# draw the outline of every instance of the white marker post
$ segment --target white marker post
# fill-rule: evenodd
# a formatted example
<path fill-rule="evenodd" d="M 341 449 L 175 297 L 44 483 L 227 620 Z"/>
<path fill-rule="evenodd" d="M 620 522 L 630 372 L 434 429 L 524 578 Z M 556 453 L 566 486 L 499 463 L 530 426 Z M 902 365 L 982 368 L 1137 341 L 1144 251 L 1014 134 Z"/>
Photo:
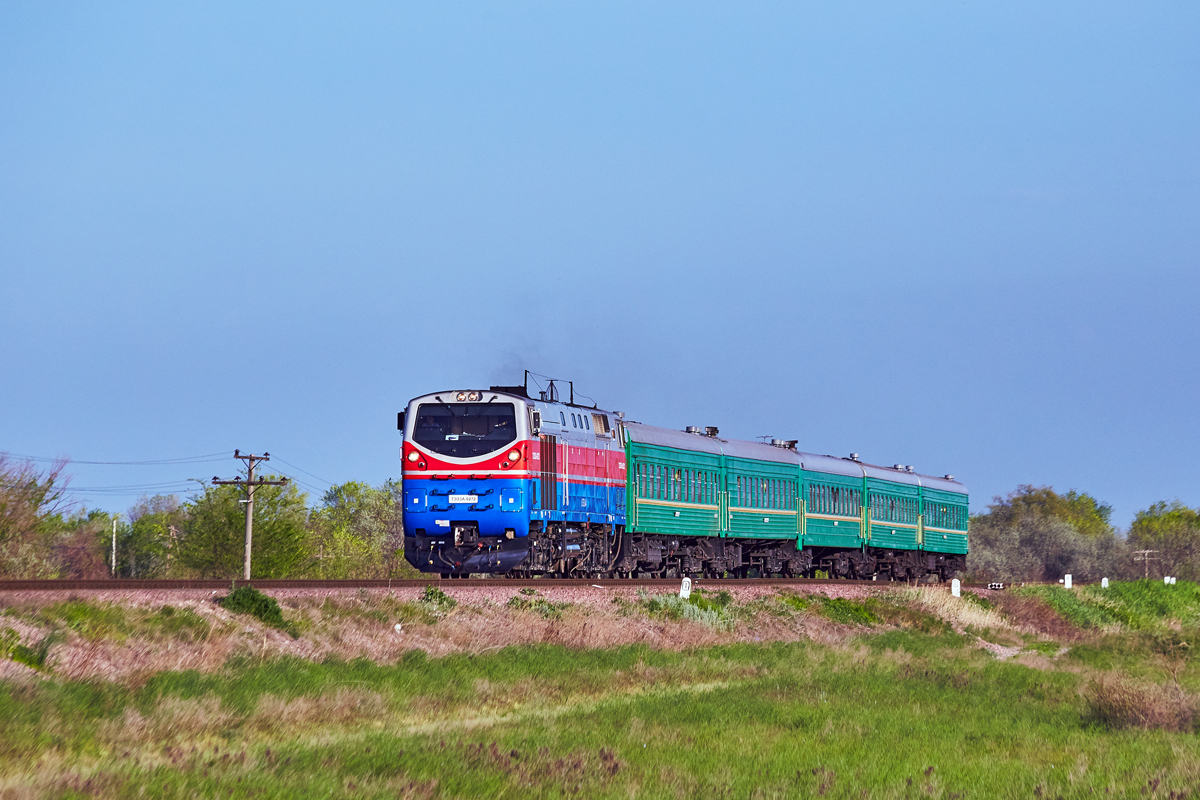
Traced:
<path fill-rule="evenodd" d="M 1064 574 L 1064 586 L 1067 590 L 1072 588 L 1072 574 Z"/>
<path fill-rule="evenodd" d="M 952 596 L 956 597 L 961 597 L 961 581 L 956 578 L 951 581 L 951 588 Z"/>
<path fill-rule="evenodd" d="M 1107 577 L 1103 577 L 1101 583 L 1101 587 L 1106 590 L 1109 586 L 1109 582 Z"/>
<path fill-rule="evenodd" d="M 687 600 L 690 596 L 692 582 L 689 577 L 683 577 L 679 595 L 681 599 Z"/>
<path fill-rule="evenodd" d="M 1164 576 L 1164 585 L 1170 585 L 1171 580 L 1170 577 Z"/>
<path fill-rule="evenodd" d="M 1177 576 L 1172 576 L 1170 581 L 1171 585 L 1176 585 Z"/>

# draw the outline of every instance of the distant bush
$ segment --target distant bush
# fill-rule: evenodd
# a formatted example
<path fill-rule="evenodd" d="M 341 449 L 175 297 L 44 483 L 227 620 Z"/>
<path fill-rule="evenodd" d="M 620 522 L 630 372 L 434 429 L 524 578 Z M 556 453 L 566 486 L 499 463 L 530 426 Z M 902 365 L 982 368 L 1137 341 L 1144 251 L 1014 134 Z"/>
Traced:
<path fill-rule="evenodd" d="M 1200 581 L 1200 509 L 1190 509 L 1178 501 L 1171 503 L 1159 502 L 1138 513 L 1129 530 L 1129 541 L 1133 549 L 1148 549 L 1156 551 L 1156 560 L 1150 568 L 1160 575 L 1170 575 Z"/>
<path fill-rule="evenodd" d="M 272 598 L 249 586 L 242 586 L 234 589 L 225 597 L 218 601 L 221 606 L 229 611 L 251 615 L 266 624 L 289 633 L 295 639 L 298 635 L 293 626 L 284 619 L 278 603 Z"/>
<path fill-rule="evenodd" d="M 1083 534 L 1068 521 L 1029 514 L 1012 521 L 996 515 L 988 514 L 971 518 L 971 551 L 968 562 L 969 569 L 978 578 L 1010 582 L 1047 580 L 1054 581 L 1069 573 L 1079 581 L 1089 581 L 1123 574 L 1126 559 L 1123 542 L 1113 533 Z"/>

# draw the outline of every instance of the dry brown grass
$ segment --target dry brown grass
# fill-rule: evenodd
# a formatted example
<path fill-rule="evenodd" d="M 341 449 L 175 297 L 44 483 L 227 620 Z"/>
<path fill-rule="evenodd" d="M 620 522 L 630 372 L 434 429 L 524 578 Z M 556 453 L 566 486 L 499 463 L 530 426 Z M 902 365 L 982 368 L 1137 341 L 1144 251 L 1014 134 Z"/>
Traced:
<path fill-rule="evenodd" d="M 985 608 L 964 598 L 956 598 L 943 589 L 925 588 L 905 590 L 901 595 L 906 600 L 916 603 L 928 612 L 950 624 L 958 632 L 968 627 L 981 629 L 1014 630 L 1014 625 L 997 610 Z"/>
<path fill-rule="evenodd" d="M 185 737 L 190 740 L 202 739 L 215 734 L 233 724 L 238 718 L 222 708 L 219 698 L 185 699 L 174 697 L 162 698 L 148 718 L 135 709 L 127 708 L 121 718 L 105 723 L 100 729 L 99 738 L 115 747 L 134 747 L 146 745 L 159 745 L 174 742 L 177 737 Z"/>
<path fill-rule="evenodd" d="M 387 703 L 381 695 L 356 688 L 342 687 L 331 693 L 318 696 L 287 699 L 272 695 L 263 696 L 247 720 L 249 726 L 262 733 L 275 734 L 291 732 L 315 725 L 325 728 L 332 726 L 345 726 L 368 719 L 383 719 L 388 713 Z"/>
<path fill-rule="evenodd" d="M 1192 731 L 1196 721 L 1196 703 L 1179 685 L 1157 685 L 1138 682 L 1123 675 L 1102 675 L 1093 681 L 1086 693 L 1089 719 L 1112 730 L 1135 728 L 1175 731 Z"/>

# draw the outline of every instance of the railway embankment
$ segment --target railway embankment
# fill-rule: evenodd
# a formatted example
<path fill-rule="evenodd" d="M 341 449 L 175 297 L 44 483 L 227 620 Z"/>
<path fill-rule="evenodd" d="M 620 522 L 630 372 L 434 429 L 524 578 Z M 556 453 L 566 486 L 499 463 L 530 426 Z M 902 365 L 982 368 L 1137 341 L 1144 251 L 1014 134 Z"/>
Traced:
<path fill-rule="evenodd" d="M 889 797 L 1090 796 L 1186 797 L 1200 781 L 1200 744 L 1195 732 L 1200 673 L 1192 654 L 1193 633 L 1200 629 L 1200 588 L 1139 582 L 1080 588 L 1035 587 L 1013 592 L 968 591 L 956 599 L 943 587 L 846 585 L 697 587 L 687 600 L 658 588 L 571 586 L 497 586 L 452 582 L 438 586 L 364 589 L 204 590 L 0 593 L 0 796 L 298 796 L 395 797 L 524 796 L 885 796 Z"/>
<path fill-rule="evenodd" d="M 552 644 L 579 650 L 639 645 L 670 650 L 744 642 L 837 642 L 891 630 L 988 629 L 1011 645 L 1039 635 L 1035 628 L 1008 620 L 990 608 L 995 591 L 966 592 L 966 600 L 952 598 L 945 587 L 901 588 L 860 583 L 777 585 L 769 583 L 698 585 L 686 601 L 664 587 L 544 582 L 514 586 L 503 582 L 459 581 L 394 588 L 299 588 L 252 591 L 274 602 L 285 625 L 269 622 L 229 606 L 230 589 L 110 589 L 0 592 L 0 631 L 7 631 L 10 658 L 0 667 L 8 678 L 52 675 L 73 680 L 135 681 L 163 670 L 214 672 L 233 657 L 263 661 L 285 657 L 310 661 L 367 659 L 380 664 L 393 663 L 415 649 L 431 657 L 492 652 L 506 647 Z"/>

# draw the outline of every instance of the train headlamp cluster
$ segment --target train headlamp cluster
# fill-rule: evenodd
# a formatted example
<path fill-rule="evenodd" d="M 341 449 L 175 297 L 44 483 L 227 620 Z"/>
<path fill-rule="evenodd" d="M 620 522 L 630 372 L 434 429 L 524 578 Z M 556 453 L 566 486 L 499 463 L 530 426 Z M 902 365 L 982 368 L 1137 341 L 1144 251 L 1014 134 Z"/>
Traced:
<path fill-rule="evenodd" d="M 508 460 L 514 463 L 519 460 L 521 455 L 519 451 L 514 449 L 508 453 Z"/>
<path fill-rule="evenodd" d="M 415 451 L 409 451 L 407 458 L 410 462 L 414 462 L 418 460 L 419 454 Z"/>
<path fill-rule="evenodd" d="M 457 392 L 455 396 L 456 402 L 476 402 L 481 400 L 481 392 L 474 391 L 472 392 Z"/>

